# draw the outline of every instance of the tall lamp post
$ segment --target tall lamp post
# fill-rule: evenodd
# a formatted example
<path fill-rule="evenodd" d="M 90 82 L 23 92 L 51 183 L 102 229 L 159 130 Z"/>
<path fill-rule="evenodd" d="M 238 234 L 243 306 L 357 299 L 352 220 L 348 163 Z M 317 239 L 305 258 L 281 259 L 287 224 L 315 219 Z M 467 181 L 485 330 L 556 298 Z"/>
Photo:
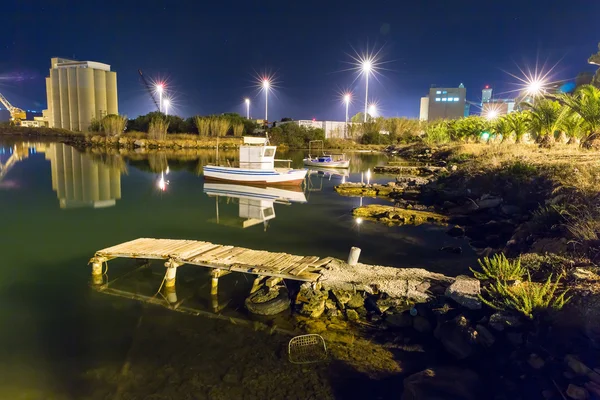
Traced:
<path fill-rule="evenodd" d="M 352 94 L 348 93 L 344 95 L 345 111 L 345 138 L 348 138 L 348 129 L 349 111 L 349 104 L 351 100 L 351 95 Z"/>
<path fill-rule="evenodd" d="M 250 113 L 249 115 L 250 105 L 250 99 L 246 98 L 245 100 L 246 108 L 246 118 L 249 119 L 250 119 Z"/>
<path fill-rule="evenodd" d="M 268 79 L 264 79 L 262 83 L 262 86 L 265 92 L 265 121 L 268 121 L 268 93 L 270 85 L 270 81 Z"/>
<path fill-rule="evenodd" d="M 169 115 L 169 107 L 170 103 L 169 99 L 164 99 L 163 104 L 165 112 L 165 115 Z"/>
<path fill-rule="evenodd" d="M 159 96 L 159 112 L 162 112 L 163 110 L 163 89 L 164 89 L 162 84 L 157 84 L 156 86 L 156 90 Z"/>
<path fill-rule="evenodd" d="M 365 76 L 365 101 L 364 116 L 364 120 L 365 124 L 367 122 L 368 100 L 368 86 L 369 76 L 372 70 L 372 61 L 369 59 L 365 59 L 367 60 L 362 61 L 361 67 L 362 71 Z"/>

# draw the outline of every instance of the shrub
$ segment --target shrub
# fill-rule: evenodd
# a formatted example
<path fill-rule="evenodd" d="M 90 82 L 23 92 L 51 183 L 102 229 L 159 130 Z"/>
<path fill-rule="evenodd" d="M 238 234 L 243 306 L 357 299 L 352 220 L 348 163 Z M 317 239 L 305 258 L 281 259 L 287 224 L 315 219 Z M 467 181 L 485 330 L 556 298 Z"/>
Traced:
<path fill-rule="evenodd" d="M 492 258 L 484 257 L 483 259 L 479 259 L 478 262 L 483 272 L 476 271 L 472 269 L 471 270 L 476 278 L 480 280 L 490 280 L 492 279 L 506 281 L 519 280 L 523 278 L 526 273 L 525 269 L 521 266 L 520 259 L 510 261 L 502 253 L 494 255 Z"/>
<path fill-rule="evenodd" d="M 197 128 L 199 136 L 203 136 L 206 137 L 210 135 L 210 119 L 205 117 L 196 116 L 195 119 L 195 124 Z"/>
<path fill-rule="evenodd" d="M 550 275 L 544 284 L 532 282 L 529 275 L 527 281 L 516 285 L 511 285 L 505 281 L 501 280 L 497 280 L 484 291 L 487 296 L 479 295 L 483 303 L 495 309 L 502 311 L 514 310 L 533 320 L 534 314 L 552 309 L 559 310 L 572 298 L 566 296 L 569 290 L 565 290 L 561 293 L 557 294 L 560 280 L 563 276 L 559 276 L 556 281 L 552 282 L 552 275 Z"/>
<path fill-rule="evenodd" d="M 233 135 L 237 137 L 243 136 L 242 135 L 244 131 L 244 125 L 241 123 L 237 123 L 233 125 Z"/>
<path fill-rule="evenodd" d="M 124 132 L 127 122 L 127 117 L 115 114 L 111 114 L 106 116 L 102 120 L 102 128 L 106 135 L 111 136 L 115 136 L 120 134 Z"/>
<path fill-rule="evenodd" d="M 388 135 L 384 135 L 377 132 L 366 132 L 361 138 L 361 143 L 364 144 L 390 144 L 390 136 Z"/>
<path fill-rule="evenodd" d="M 565 211 L 566 228 L 576 241 L 581 241 L 599 240 L 600 224 L 600 210 L 598 206 L 590 205 L 580 205 L 578 206 L 573 206 L 571 211 Z"/>
<path fill-rule="evenodd" d="M 148 138 L 156 140 L 165 140 L 167 135 L 167 131 L 169 126 L 169 124 L 163 116 L 157 114 L 151 121 L 149 125 L 148 132 Z"/>
<path fill-rule="evenodd" d="M 425 130 L 425 135 L 423 140 L 427 145 L 431 145 L 444 144 L 450 142 L 450 136 L 447 123 L 444 121 L 438 121 L 440 122 L 435 122 L 428 125 Z"/>

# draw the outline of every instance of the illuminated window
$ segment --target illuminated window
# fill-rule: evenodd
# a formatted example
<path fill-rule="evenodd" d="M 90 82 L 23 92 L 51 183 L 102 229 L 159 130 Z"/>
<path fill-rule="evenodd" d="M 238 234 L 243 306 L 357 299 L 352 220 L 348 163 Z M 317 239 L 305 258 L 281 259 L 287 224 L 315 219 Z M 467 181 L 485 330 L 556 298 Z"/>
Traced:
<path fill-rule="evenodd" d="M 442 102 L 446 102 L 447 100 L 447 98 L 442 98 Z"/>
<path fill-rule="evenodd" d="M 436 94 L 441 94 L 441 91 L 438 90 L 437 92 L 436 90 Z"/>
<path fill-rule="evenodd" d="M 441 97 L 440 99 L 439 97 L 434 100 L 437 102 L 441 101 Z"/>
<path fill-rule="evenodd" d="M 273 157 L 275 150 L 276 149 L 271 148 L 267 148 L 264 153 L 264 157 Z"/>
<path fill-rule="evenodd" d="M 442 95 L 443 94 L 447 94 L 447 91 L 443 91 Z"/>
<path fill-rule="evenodd" d="M 459 101 L 459 99 L 460 98 L 456 97 L 455 96 L 454 101 Z"/>

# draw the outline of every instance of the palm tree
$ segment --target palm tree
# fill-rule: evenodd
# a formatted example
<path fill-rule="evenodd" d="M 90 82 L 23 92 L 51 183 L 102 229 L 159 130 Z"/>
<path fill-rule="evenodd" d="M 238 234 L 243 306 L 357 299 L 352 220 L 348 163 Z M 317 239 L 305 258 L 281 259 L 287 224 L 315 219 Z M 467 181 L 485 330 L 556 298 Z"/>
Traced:
<path fill-rule="evenodd" d="M 578 142 L 583 132 L 583 121 L 580 115 L 574 112 L 569 108 L 565 107 L 563 111 L 564 115 L 561 119 L 561 129 L 564 133 L 569 139 L 567 144 L 574 144 Z"/>
<path fill-rule="evenodd" d="M 509 125 L 512 131 L 515 135 L 515 143 L 521 143 L 524 135 L 529 131 L 530 127 L 531 117 L 529 111 L 523 111 L 519 112 L 515 112 L 508 114 L 507 119 Z"/>
<path fill-rule="evenodd" d="M 541 99 L 536 104 L 531 106 L 531 128 L 538 136 L 538 141 L 541 145 L 550 146 L 554 141 L 554 134 L 559 129 L 561 120 L 561 105 L 556 101 L 545 99 Z"/>
<path fill-rule="evenodd" d="M 494 122 L 493 129 L 497 136 L 502 136 L 502 142 L 504 142 L 512 135 L 512 130 L 511 126 L 508 121 L 508 116 L 499 116 Z"/>
<path fill-rule="evenodd" d="M 600 90 L 592 85 L 585 85 L 580 88 L 572 95 L 565 94 L 557 95 L 556 98 L 563 104 L 581 117 L 584 136 L 585 138 L 584 146 L 589 147 L 600 147 Z M 596 144 L 593 142 L 599 142 Z"/>

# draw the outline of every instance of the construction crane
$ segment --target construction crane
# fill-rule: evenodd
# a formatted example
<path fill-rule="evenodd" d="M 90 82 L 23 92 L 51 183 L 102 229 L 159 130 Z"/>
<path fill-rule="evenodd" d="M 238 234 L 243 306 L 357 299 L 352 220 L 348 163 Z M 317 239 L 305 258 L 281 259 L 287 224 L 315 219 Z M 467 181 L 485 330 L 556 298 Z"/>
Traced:
<path fill-rule="evenodd" d="M 141 77 L 144 84 L 148 92 L 156 107 L 159 112 L 161 111 L 159 104 L 156 99 L 155 97 L 152 89 L 147 81 L 144 76 L 141 69 L 139 69 L 138 72 Z"/>
<path fill-rule="evenodd" d="M 22 120 L 26 119 L 26 115 L 25 111 L 19 108 L 12 106 L 12 105 L 0 92 L 0 103 L 2 103 L 10 113 L 11 119 L 11 123 L 15 125 L 20 125 L 21 121 Z"/>

